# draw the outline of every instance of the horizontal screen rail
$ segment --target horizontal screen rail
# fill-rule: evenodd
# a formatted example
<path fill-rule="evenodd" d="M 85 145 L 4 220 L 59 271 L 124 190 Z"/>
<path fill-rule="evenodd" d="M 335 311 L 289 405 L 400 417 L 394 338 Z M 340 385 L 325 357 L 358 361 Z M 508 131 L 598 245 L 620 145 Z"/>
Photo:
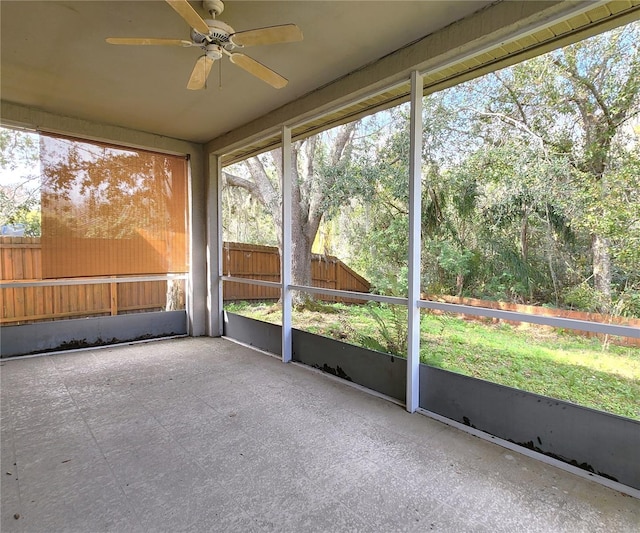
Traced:
<path fill-rule="evenodd" d="M 417 304 L 420 308 L 431 309 L 458 314 L 464 314 L 482 317 L 537 324 L 546 326 L 633 338 L 640 338 L 640 328 L 628 326 L 557 317 L 552 317 L 463 305 L 438 302 L 423 300 L 419 300 Z M 408 298 L 380 295 L 376 294 L 297 285 L 289 285 L 290 289 L 321 295 L 332 296 L 357 300 L 373 301 L 395 305 L 408 306 Z M 245 284 L 265 286 L 282 289 L 282 283 L 228 276 L 221 276 L 222 281 L 238 282 Z"/>
<path fill-rule="evenodd" d="M 282 289 L 282 284 L 279 282 L 274 282 L 270 281 L 253 279 L 249 278 L 242 278 L 231 276 L 221 276 L 221 280 L 225 282 L 234 282 L 251 285 L 255 285 L 275 288 Z"/>
<path fill-rule="evenodd" d="M 155 275 L 105 278 L 76 278 L 62 279 L 40 280 L 24 280 L 0 281 L 0 289 L 11 288 L 24 288 L 35 287 L 58 286 L 90 285 L 97 284 L 128 283 L 142 282 L 161 281 L 184 280 L 188 279 L 188 274 L 183 274 Z"/>
<path fill-rule="evenodd" d="M 460 314 L 465 314 L 483 317 L 523 322 L 568 329 L 626 337 L 640 338 L 640 328 L 574 319 L 536 315 L 477 307 L 460 304 L 454 304 L 422 300 L 418 300 L 418 307 Z"/>
<path fill-rule="evenodd" d="M 408 298 L 389 296 L 353 291 L 304 286 L 296 285 L 290 285 L 290 289 L 322 295 L 340 297 L 357 300 L 361 300 L 374 301 L 384 303 L 407 306 Z"/>

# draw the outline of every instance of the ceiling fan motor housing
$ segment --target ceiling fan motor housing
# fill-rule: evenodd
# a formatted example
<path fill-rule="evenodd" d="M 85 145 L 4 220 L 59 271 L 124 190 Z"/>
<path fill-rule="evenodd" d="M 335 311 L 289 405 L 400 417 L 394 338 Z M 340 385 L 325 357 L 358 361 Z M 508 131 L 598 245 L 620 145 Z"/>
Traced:
<path fill-rule="evenodd" d="M 208 19 L 204 21 L 209 27 L 210 31 L 208 35 L 205 35 L 192 28 L 191 31 L 191 39 L 196 44 L 204 45 L 214 43 L 224 46 L 230 43 L 230 37 L 234 32 L 233 28 L 223 22 L 215 20 Z"/>

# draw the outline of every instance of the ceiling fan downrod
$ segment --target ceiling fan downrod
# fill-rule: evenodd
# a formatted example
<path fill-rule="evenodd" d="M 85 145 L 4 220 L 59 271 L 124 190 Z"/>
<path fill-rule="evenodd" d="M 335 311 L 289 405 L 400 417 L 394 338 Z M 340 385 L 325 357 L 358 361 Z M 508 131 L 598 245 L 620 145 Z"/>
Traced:
<path fill-rule="evenodd" d="M 202 0 L 203 7 L 208 14 L 213 18 L 220 15 L 224 10 L 224 4 L 222 0 Z"/>

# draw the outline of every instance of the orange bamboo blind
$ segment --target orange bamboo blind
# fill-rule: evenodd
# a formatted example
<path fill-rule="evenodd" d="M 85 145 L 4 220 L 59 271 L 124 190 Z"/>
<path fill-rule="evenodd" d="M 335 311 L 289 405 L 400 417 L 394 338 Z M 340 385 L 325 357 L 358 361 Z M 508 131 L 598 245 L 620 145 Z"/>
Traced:
<path fill-rule="evenodd" d="M 120 147 L 108 144 L 45 134 L 40 134 L 40 152 L 42 183 L 42 278 L 59 278 L 116 275 L 161 274 L 187 271 L 187 162 L 185 158 Z"/>

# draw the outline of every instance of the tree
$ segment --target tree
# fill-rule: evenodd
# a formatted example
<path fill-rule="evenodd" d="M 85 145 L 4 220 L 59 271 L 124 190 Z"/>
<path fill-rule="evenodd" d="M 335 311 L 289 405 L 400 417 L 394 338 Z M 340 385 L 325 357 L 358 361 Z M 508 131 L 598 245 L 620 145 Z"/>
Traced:
<path fill-rule="evenodd" d="M 427 291 L 537 303 L 571 304 L 566 296 L 573 287 L 587 287 L 601 311 L 608 311 L 624 293 L 637 299 L 638 275 L 638 189 L 640 136 L 634 130 L 640 111 L 640 23 L 635 23 L 424 98 L 422 183 L 423 286 Z M 349 201 L 337 201 L 321 220 L 327 221 L 338 210 L 332 230 L 342 232 L 350 244 L 340 257 L 348 257 L 379 291 L 406 294 L 408 231 L 409 127 L 405 105 L 362 120 L 358 142 L 352 143 L 346 180 L 338 180 L 330 188 L 339 199 L 344 191 L 351 191 Z M 231 172 L 230 183 L 243 185 L 263 199 L 279 226 L 277 162 L 261 158 L 245 164 L 246 175 Z M 318 231 L 312 219 L 304 187 L 293 193 L 303 214 L 299 227 Z M 312 145 L 296 150 L 296 169 L 305 170 L 306 156 Z M 267 174 L 272 183 L 263 187 L 252 175 Z"/>
<path fill-rule="evenodd" d="M 486 108 L 477 110 L 479 116 L 484 116 L 491 127 L 500 122 L 505 126 L 496 132 L 516 131 L 541 147 L 546 153 L 569 157 L 572 164 L 574 185 L 581 190 L 582 211 L 609 209 L 613 206 L 609 200 L 612 193 L 610 176 L 617 166 L 621 145 L 625 144 L 625 125 L 640 113 L 640 23 L 635 23 L 575 44 L 534 59 L 488 78 L 484 85 Z M 606 307 L 611 300 L 612 270 L 609 239 L 597 225 L 589 222 L 589 217 L 581 216 L 574 224 L 583 226 L 590 233 L 592 261 L 592 276 L 594 287 L 603 297 Z"/>
<path fill-rule="evenodd" d="M 0 128 L 0 168 L 2 172 L 2 178 L 0 182 L 0 226 L 21 224 L 25 225 L 25 236 L 40 236 L 40 217 L 39 213 L 40 191 L 40 176 L 38 171 L 39 157 L 38 141 L 37 134 L 9 128 Z"/>
<path fill-rule="evenodd" d="M 292 284 L 311 286 L 311 249 L 323 217 L 331 217 L 357 190 L 358 186 L 352 164 L 353 146 L 352 142 L 359 123 L 353 122 L 326 132 L 292 144 Z M 241 177 L 240 172 L 224 171 L 223 177 L 228 185 L 244 189 L 267 210 L 278 229 L 282 223 L 282 208 L 279 178 L 282 174 L 282 163 L 279 149 L 262 156 L 253 156 L 242 162 L 246 174 Z M 295 294 L 294 305 L 304 306 L 309 297 L 303 294 Z M 282 250 L 281 236 L 278 232 L 278 247 Z"/>
<path fill-rule="evenodd" d="M 477 293 L 525 301 L 561 302 L 563 289 L 589 277 L 608 305 L 612 282 L 619 291 L 634 276 L 627 228 L 633 228 L 637 215 L 631 151 L 627 125 L 638 113 L 638 23 L 424 98 L 422 231 L 423 235 L 423 281 L 428 289 L 459 294 L 469 287 Z M 376 241 L 375 254 L 385 260 L 370 263 L 386 265 L 398 273 L 397 261 L 406 261 L 406 226 L 409 140 L 406 113 L 399 109 L 390 111 L 396 129 L 377 145 L 370 172 L 376 185 L 376 194 L 363 210 L 377 213 L 374 219 L 357 243 Z M 591 273 L 577 272 L 589 261 Z"/>
<path fill-rule="evenodd" d="M 278 232 L 273 225 L 273 221 L 268 211 L 244 189 L 237 187 L 226 185 L 221 190 L 223 208 L 222 213 L 223 237 L 224 241 L 254 243 L 271 246 L 278 246 Z"/>

